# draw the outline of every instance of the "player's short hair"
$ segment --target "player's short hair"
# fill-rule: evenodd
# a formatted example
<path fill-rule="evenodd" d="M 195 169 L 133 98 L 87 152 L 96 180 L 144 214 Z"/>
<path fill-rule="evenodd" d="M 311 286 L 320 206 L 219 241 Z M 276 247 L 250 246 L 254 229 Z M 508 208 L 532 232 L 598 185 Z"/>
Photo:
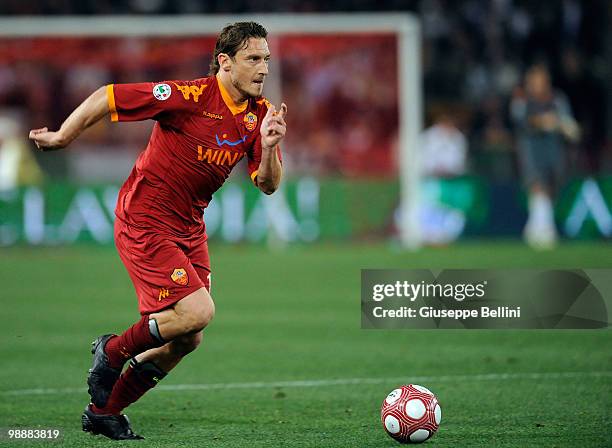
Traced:
<path fill-rule="evenodd" d="M 267 30 L 261 25 L 255 22 L 236 22 L 236 23 L 228 25 L 223 29 L 217 39 L 213 56 L 210 66 L 209 75 L 216 75 L 220 68 L 218 61 L 218 55 L 223 52 L 233 58 L 240 49 L 245 46 L 249 38 L 267 38 Z"/>

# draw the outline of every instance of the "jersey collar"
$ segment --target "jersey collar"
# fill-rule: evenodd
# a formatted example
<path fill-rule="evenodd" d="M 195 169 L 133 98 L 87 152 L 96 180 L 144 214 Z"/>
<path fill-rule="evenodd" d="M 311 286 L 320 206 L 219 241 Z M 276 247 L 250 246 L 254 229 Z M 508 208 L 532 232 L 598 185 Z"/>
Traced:
<path fill-rule="evenodd" d="M 236 115 L 240 113 L 245 111 L 248 105 L 248 100 L 238 104 L 235 103 L 219 78 L 218 73 L 216 76 L 217 84 L 223 100 L 226 105 L 233 115 Z"/>

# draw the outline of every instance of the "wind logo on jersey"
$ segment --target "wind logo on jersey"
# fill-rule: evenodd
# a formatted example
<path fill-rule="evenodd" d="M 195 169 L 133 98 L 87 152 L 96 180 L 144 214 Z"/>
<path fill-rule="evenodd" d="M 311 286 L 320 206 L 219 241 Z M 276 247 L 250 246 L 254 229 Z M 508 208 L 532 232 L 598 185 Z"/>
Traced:
<path fill-rule="evenodd" d="M 172 91 L 170 86 L 168 84 L 162 83 L 164 84 L 156 84 L 153 88 L 153 94 L 156 99 L 160 101 L 164 101 L 168 99 L 171 95 Z"/>
<path fill-rule="evenodd" d="M 257 120 L 257 116 L 254 113 L 250 112 L 244 116 L 244 123 L 247 130 L 252 131 L 256 128 L 258 119 Z"/>
<path fill-rule="evenodd" d="M 186 286 L 189 282 L 188 275 L 185 269 L 181 268 L 176 268 L 171 275 L 171 279 L 177 284 L 182 286 Z"/>
<path fill-rule="evenodd" d="M 235 141 L 231 141 L 227 139 L 226 140 L 227 134 L 223 134 L 222 136 L 223 140 L 220 140 L 218 135 L 216 133 L 215 135 L 216 141 L 219 146 L 227 145 L 232 147 L 240 144 L 246 141 L 247 137 L 248 136 L 245 136 L 240 139 Z"/>
<path fill-rule="evenodd" d="M 175 87 L 180 90 L 185 100 L 190 100 L 190 97 L 193 96 L 193 101 L 197 103 L 199 102 L 199 98 L 202 94 L 204 90 L 207 86 L 207 84 L 202 85 L 198 87 L 199 86 L 193 85 L 181 85 L 174 83 Z"/>
<path fill-rule="evenodd" d="M 198 145 L 198 155 L 197 160 L 207 162 L 211 164 L 232 166 L 236 163 L 242 158 L 244 154 L 237 151 L 233 151 L 221 149 L 213 149 L 209 148 L 205 150 L 202 146 Z"/>
<path fill-rule="evenodd" d="M 158 301 L 160 301 L 163 299 L 167 298 L 171 294 L 169 290 L 166 288 L 160 288 L 159 290 Z"/>

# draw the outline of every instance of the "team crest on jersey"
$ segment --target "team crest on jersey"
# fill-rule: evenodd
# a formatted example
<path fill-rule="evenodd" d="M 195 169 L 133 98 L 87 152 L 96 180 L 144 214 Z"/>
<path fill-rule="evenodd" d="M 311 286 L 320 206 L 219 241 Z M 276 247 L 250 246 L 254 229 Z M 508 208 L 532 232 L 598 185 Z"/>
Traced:
<path fill-rule="evenodd" d="M 189 280 L 187 272 L 182 268 L 176 268 L 171 275 L 171 279 L 176 283 L 182 286 L 186 286 L 187 285 Z"/>
<path fill-rule="evenodd" d="M 257 120 L 257 116 L 254 113 L 250 112 L 245 115 L 244 119 L 244 123 L 247 130 L 252 131 L 256 128 L 258 119 Z"/>
<path fill-rule="evenodd" d="M 156 84 L 153 88 L 153 94 L 156 99 L 160 101 L 164 101 L 168 99 L 171 95 L 172 91 L 170 86 L 168 84 L 162 83 L 164 84 Z"/>

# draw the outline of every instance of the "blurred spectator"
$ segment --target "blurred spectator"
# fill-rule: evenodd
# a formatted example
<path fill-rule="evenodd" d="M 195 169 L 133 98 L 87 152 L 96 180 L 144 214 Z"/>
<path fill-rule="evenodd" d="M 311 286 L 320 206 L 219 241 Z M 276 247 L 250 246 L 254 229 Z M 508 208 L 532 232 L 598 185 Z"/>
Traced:
<path fill-rule="evenodd" d="M 579 128 L 572 115 L 569 104 L 562 92 L 553 90 L 548 70 L 542 65 L 534 65 L 525 74 L 524 88 L 518 87 L 511 104 L 511 113 L 517 129 L 517 146 L 521 174 L 529 192 L 528 218 L 524 231 L 524 237 L 529 244 L 538 248 L 548 248 L 554 246 L 557 238 L 552 200 L 555 193 L 564 178 L 566 157 L 564 138 L 571 141 L 577 141 L 579 134 Z"/>
<path fill-rule="evenodd" d="M 19 125 L 20 121 L 6 113 L 0 111 L 0 192 L 14 189 L 19 186 L 39 184 L 43 178 L 43 174 L 32 153 L 26 135 Z"/>
<path fill-rule="evenodd" d="M 422 171 L 425 176 L 434 177 L 454 177 L 463 175 L 466 171 L 467 145 L 467 140 L 460 130 L 456 126 L 451 116 L 445 114 L 440 116 L 436 122 L 422 133 L 420 146 L 421 148 L 421 161 Z"/>
<path fill-rule="evenodd" d="M 466 221 L 465 215 L 462 210 L 457 210 L 444 204 L 441 200 L 445 191 L 455 188 L 453 180 L 466 174 L 468 143 L 466 138 L 457 126 L 455 116 L 447 112 L 432 113 L 438 117 L 431 126 L 422 132 L 419 145 L 420 151 L 421 167 L 424 178 L 421 184 L 421 206 L 419 214 L 422 241 L 426 244 L 435 245 L 446 245 L 457 239 L 464 229 Z"/>

